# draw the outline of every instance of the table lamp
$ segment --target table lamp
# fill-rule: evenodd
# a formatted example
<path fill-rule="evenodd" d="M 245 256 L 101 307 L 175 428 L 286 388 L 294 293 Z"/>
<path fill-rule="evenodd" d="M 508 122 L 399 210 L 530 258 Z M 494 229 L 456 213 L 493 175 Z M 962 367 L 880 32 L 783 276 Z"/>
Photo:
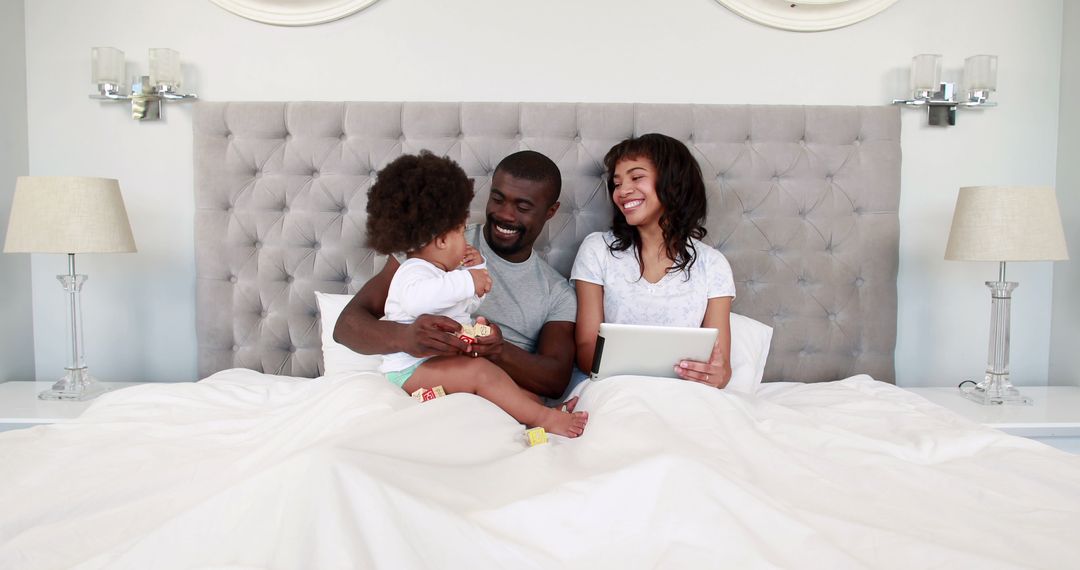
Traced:
<path fill-rule="evenodd" d="M 63 376 L 50 389 L 39 394 L 39 398 L 50 400 L 87 400 L 103 392 L 103 386 L 87 372 L 82 335 L 81 289 L 88 276 L 75 273 L 75 254 L 135 252 L 136 248 L 117 180 L 85 177 L 18 177 L 16 184 L 4 248 L 4 252 L 46 253 L 66 253 L 68 257 L 68 274 L 56 276 L 68 297 L 67 313 L 70 359 Z"/>
<path fill-rule="evenodd" d="M 957 200 L 945 255 L 946 260 L 979 261 L 994 261 L 999 263 L 998 281 L 987 281 L 992 300 L 988 360 L 984 379 L 972 387 L 961 385 L 963 395 L 982 404 L 1031 404 L 1031 399 L 1023 395 L 1011 384 L 1009 376 L 1010 316 L 1011 294 L 1019 283 L 1006 281 L 1006 263 L 1010 261 L 1041 261 L 1068 260 L 1068 255 L 1058 206 L 1053 189 L 1048 187 L 981 187 L 961 187 Z"/>

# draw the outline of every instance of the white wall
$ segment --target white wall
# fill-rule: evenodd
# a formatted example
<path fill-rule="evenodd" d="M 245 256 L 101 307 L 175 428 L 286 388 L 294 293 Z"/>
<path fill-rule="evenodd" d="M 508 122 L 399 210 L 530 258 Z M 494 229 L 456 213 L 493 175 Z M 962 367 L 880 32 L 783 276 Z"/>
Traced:
<path fill-rule="evenodd" d="M 308 28 L 278 28 L 251 22 L 220 10 L 210 2 L 41 0 L 27 3 L 28 68 L 30 83 L 30 165 L 32 173 L 101 175 L 120 178 L 140 253 L 132 255 L 85 257 L 81 268 L 92 276 L 85 290 L 88 363 L 102 377 L 121 380 L 181 380 L 195 377 L 192 163 L 190 106 L 171 104 L 164 122 L 140 124 L 126 118 L 126 108 L 87 100 L 89 47 L 112 44 L 128 53 L 131 71 L 145 70 L 147 47 L 170 46 L 180 51 L 193 87 L 212 100 L 437 100 L 665 102 L 878 105 L 905 94 L 910 56 L 926 52 L 944 53 L 948 75 L 954 75 L 967 55 L 988 53 L 1000 55 L 999 109 L 961 113 L 956 128 L 929 128 L 919 111 L 903 112 L 903 178 L 899 332 L 897 370 L 901 385 L 951 385 L 979 374 L 985 364 L 990 300 L 982 281 L 996 277 L 994 264 L 944 262 L 943 252 L 958 186 L 980 184 L 1053 184 L 1055 175 L 1062 8 L 1061 0 L 903 0 L 872 19 L 842 30 L 812 34 L 789 33 L 747 22 L 711 0 L 660 2 L 649 0 L 554 0 L 547 2 L 382 0 L 363 12 L 334 23 Z M 1049 264 L 1016 264 L 1009 276 L 1023 283 L 1014 300 L 1013 367 L 1018 385 L 1047 382 L 1052 274 Z M 46 375 L 63 363 L 63 304 L 48 293 L 64 259 L 38 256 L 33 271 L 37 374 Z"/>
<path fill-rule="evenodd" d="M 28 156 L 26 102 L 26 71 L 23 0 L 0 0 L 0 77 L 4 77 L 4 85 L 0 92 L 0 186 L 0 244 L 6 235 L 15 178 L 28 173 Z M 34 379 L 34 370 L 31 298 L 30 256 L 26 254 L 0 254 L 0 381 Z"/>
<path fill-rule="evenodd" d="M 1060 102 L 1057 179 L 1056 188 L 1071 258 L 1080 259 L 1080 144 L 1080 109 L 1076 105 L 1076 95 L 1080 90 L 1080 2 L 1074 0 L 1064 2 Z M 1080 385 L 1080 294 L 1080 263 L 1071 261 L 1054 264 L 1053 303 L 1054 310 L 1050 359 L 1050 384 Z"/>

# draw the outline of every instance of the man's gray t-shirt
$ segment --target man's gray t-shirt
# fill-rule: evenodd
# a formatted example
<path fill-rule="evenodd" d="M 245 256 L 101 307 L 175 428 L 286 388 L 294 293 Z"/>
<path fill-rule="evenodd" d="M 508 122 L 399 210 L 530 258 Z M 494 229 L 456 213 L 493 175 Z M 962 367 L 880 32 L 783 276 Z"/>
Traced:
<path fill-rule="evenodd" d="M 474 316 L 482 316 L 499 325 L 505 340 L 529 352 L 534 352 L 541 329 L 548 321 L 561 321 L 572 322 L 576 321 L 576 296 L 567 279 L 541 258 L 534 250 L 526 261 L 515 264 L 504 259 L 491 250 L 483 236 L 482 225 L 475 225 L 466 228 L 466 238 L 483 256 L 493 281 L 492 290 L 488 293 Z"/>

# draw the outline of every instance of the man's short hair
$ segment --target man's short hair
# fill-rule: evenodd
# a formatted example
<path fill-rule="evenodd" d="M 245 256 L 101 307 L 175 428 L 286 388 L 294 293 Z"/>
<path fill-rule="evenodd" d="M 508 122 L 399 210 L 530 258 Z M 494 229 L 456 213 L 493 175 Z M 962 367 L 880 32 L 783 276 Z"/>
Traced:
<path fill-rule="evenodd" d="M 516 178 L 549 184 L 554 191 L 550 204 L 554 204 L 559 198 L 561 191 L 561 174 L 556 164 L 544 154 L 530 150 L 524 150 L 508 155 L 496 166 L 495 173 L 503 172 Z"/>

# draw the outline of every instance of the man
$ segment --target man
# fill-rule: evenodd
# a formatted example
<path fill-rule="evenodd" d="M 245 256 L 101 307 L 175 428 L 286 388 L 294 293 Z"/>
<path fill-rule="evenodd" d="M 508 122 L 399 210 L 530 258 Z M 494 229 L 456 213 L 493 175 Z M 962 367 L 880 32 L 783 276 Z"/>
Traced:
<path fill-rule="evenodd" d="M 547 157 L 535 151 L 521 151 L 504 158 L 495 169 L 486 210 L 486 224 L 467 230 L 467 238 L 485 259 L 495 285 L 480 307 L 478 321 L 490 324 L 493 332 L 470 346 L 456 337 L 461 325 L 447 316 L 423 315 L 410 325 L 381 320 L 390 282 L 400 263 L 391 256 L 381 272 L 371 278 L 348 304 L 335 324 L 334 340 L 358 352 L 368 354 L 408 353 L 420 357 L 463 354 L 487 358 L 507 372 L 519 386 L 542 397 L 557 398 L 564 393 L 572 372 L 575 352 L 574 323 L 576 316 L 576 297 L 565 278 L 533 252 L 533 246 L 546 222 L 558 211 L 562 179 L 557 166 Z"/>

